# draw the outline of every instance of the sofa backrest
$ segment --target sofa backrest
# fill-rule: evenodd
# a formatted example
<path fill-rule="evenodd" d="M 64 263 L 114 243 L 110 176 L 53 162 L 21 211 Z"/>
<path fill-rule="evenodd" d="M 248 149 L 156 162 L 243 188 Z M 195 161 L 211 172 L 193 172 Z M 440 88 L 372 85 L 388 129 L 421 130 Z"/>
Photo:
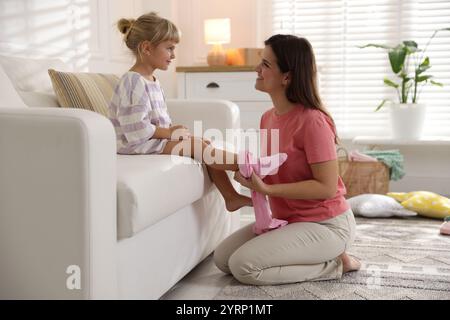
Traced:
<path fill-rule="evenodd" d="M 71 68 L 60 59 L 34 59 L 22 57 L 0 55 L 0 66 L 9 79 L 14 88 L 24 104 L 30 107 L 59 107 L 58 102 L 54 93 L 51 81 L 48 73 L 48 69 L 56 69 L 62 71 L 71 71 Z"/>
<path fill-rule="evenodd" d="M 17 92 L 9 78 L 1 67 L 0 68 L 0 108 L 11 108 L 16 107 L 21 108 L 25 108 L 27 107 Z"/>

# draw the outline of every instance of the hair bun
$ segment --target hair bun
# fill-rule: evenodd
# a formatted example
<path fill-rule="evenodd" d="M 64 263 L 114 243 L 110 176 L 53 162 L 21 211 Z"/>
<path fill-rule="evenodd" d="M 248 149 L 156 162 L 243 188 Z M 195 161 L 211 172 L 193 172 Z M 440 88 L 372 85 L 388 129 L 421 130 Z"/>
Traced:
<path fill-rule="evenodd" d="M 117 24 L 119 31 L 123 34 L 127 34 L 129 31 L 132 25 L 135 21 L 135 19 L 127 19 L 123 18 L 119 20 Z"/>

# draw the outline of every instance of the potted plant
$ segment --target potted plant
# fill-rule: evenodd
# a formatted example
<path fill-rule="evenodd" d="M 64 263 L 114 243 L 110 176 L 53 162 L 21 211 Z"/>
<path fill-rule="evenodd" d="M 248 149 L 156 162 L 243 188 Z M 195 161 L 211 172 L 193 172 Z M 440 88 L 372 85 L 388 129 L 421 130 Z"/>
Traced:
<path fill-rule="evenodd" d="M 433 80 L 433 76 L 425 73 L 431 67 L 429 58 L 425 53 L 431 41 L 439 31 L 450 30 L 450 28 L 442 28 L 434 31 L 427 43 L 424 50 L 419 49 L 416 41 L 404 41 L 393 48 L 387 45 L 369 44 L 358 48 L 365 48 L 370 47 L 381 48 L 387 50 L 390 64 L 392 70 L 400 82 L 385 77 L 384 84 L 395 89 L 398 97 L 398 104 L 386 98 L 379 104 L 375 111 L 380 110 L 387 102 L 391 104 L 391 118 L 393 138 L 398 139 L 419 139 L 421 134 L 425 117 L 426 105 L 418 103 L 421 91 L 425 85 L 429 84 L 442 87 L 442 84 Z"/>

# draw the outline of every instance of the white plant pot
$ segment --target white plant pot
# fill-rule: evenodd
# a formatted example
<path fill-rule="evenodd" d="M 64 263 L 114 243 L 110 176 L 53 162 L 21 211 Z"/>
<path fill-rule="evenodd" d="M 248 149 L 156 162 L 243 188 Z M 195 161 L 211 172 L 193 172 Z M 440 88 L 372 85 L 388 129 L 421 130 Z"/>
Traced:
<path fill-rule="evenodd" d="M 426 104 L 417 104 L 410 103 L 406 104 L 392 104 L 390 108 L 392 132 L 392 136 L 394 139 L 407 140 L 415 140 L 420 139 L 423 129 L 425 120 L 426 112 Z"/>

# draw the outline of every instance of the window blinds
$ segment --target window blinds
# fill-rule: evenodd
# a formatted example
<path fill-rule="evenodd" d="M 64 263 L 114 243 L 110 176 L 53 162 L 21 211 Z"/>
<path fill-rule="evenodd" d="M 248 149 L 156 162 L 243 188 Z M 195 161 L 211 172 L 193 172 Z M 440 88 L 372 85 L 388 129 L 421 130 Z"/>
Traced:
<path fill-rule="evenodd" d="M 386 52 L 382 49 L 369 48 L 361 49 L 357 47 L 370 43 L 395 45 L 405 40 L 415 40 L 423 50 L 434 30 L 450 26 L 450 0 L 412 0 L 408 1 L 394 0 L 373 0 L 369 1 L 349 0 L 272 0 L 273 33 L 289 33 L 308 38 L 314 48 L 320 75 L 321 96 L 335 119 L 341 138 L 349 138 L 359 135 L 382 135 L 389 131 L 389 120 L 388 107 L 383 107 L 379 112 L 373 112 L 383 98 L 389 98 L 397 102 L 396 92 L 382 83 L 385 76 L 397 81 L 391 70 Z M 450 135 L 450 31 L 440 31 L 428 47 L 427 52 L 432 66 L 427 73 L 434 76 L 435 80 L 444 84 L 444 88 L 426 85 L 421 93 L 419 102 L 426 103 L 428 108 L 424 135 Z"/>

